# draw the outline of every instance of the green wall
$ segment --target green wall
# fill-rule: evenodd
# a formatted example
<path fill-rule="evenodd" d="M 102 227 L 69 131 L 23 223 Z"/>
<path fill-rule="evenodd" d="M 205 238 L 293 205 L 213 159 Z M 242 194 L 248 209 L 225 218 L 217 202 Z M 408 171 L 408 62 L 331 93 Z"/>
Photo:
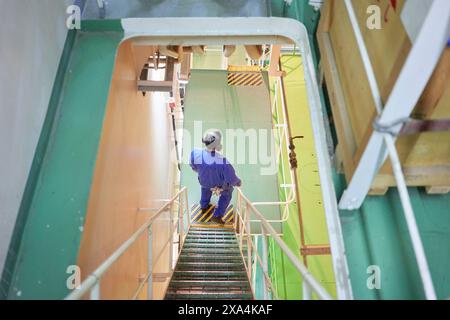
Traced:
<path fill-rule="evenodd" d="M 25 195 L 22 201 L 21 212 L 16 224 L 7 264 L 2 279 L 2 285 L 9 299 L 62 299 L 68 292 L 66 281 L 67 277 L 66 270 L 68 266 L 76 264 L 97 152 L 117 47 L 123 37 L 123 32 L 96 32 L 91 29 L 92 32 L 73 32 L 69 34 L 65 52 L 62 58 L 55 84 L 44 127 L 28 181 Z"/>

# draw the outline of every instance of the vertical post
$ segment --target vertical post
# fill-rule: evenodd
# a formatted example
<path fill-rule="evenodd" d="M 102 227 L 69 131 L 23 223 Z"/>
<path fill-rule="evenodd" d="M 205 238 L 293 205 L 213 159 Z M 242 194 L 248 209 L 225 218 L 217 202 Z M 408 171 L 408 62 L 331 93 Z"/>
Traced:
<path fill-rule="evenodd" d="M 182 211 L 180 211 L 179 220 L 179 245 L 180 251 L 182 247 L 184 242 L 184 236 L 185 232 L 184 225 L 184 217 L 182 213 Z"/>
<path fill-rule="evenodd" d="M 148 229 L 148 274 L 147 295 L 147 300 L 152 300 L 153 298 L 153 258 L 152 254 L 153 248 L 152 249 L 153 243 L 152 229 L 152 225 L 151 224 Z"/>
<path fill-rule="evenodd" d="M 169 221 L 170 224 L 169 229 L 169 272 L 171 272 L 173 267 L 173 249 L 174 227 L 173 229 L 174 221 L 174 214 L 173 210 L 169 210 L 169 216 L 170 214 Z M 179 203 L 178 208 L 178 216 L 180 215 L 180 211 L 181 203 Z"/>
<path fill-rule="evenodd" d="M 261 223 L 262 242 L 263 246 L 262 259 L 263 264 L 262 267 L 264 276 L 263 279 L 264 296 L 264 300 L 269 300 L 269 286 L 267 282 L 269 277 L 268 266 L 268 248 L 266 234 L 266 230 L 265 230 L 263 225 Z"/>
<path fill-rule="evenodd" d="M 99 279 L 96 284 L 93 288 L 90 293 L 90 300 L 100 300 L 100 279 Z"/>
<path fill-rule="evenodd" d="M 251 217 L 250 211 L 250 207 L 248 203 L 247 202 L 246 209 L 246 219 L 247 247 L 247 257 L 248 265 L 247 263 L 248 269 L 248 275 L 249 279 L 251 278 L 252 258 L 252 252 L 251 239 L 250 220 L 250 215 Z"/>
<path fill-rule="evenodd" d="M 187 219 L 188 223 L 188 228 L 190 228 L 191 224 L 191 215 L 189 210 L 188 193 L 186 188 L 184 192 L 185 196 L 185 211 L 187 216 L 189 217 Z"/>
<path fill-rule="evenodd" d="M 234 215 L 234 229 L 235 231 L 239 230 L 237 229 L 238 223 L 238 216 L 237 212 L 239 212 L 239 202 L 240 198 L 239 196 L 239 192 L 238 190 L 237 201 L 237 205 L 233 213 Z"/>
<path fill-rule="evenodd" d="M 384 140 L 388 150 L 396 182 L 408 229 L 413 248 L 416 258 L 426 297 L 429 300 L 435 300 L 437 299 L 431 275 L 422 242 L 417 224 L 411 202 L 402 170 L 401 163 L 396 150 L 394 139 L 390 134 L 383 134 Z"/>
<path fill-rule="evenodd" d="M 311 300 L 312 298 L 312 292 L 311 288 L 307 282 L 306 281 L 304 277 L 302 280 L 302 281 L 303 300 Z"/>

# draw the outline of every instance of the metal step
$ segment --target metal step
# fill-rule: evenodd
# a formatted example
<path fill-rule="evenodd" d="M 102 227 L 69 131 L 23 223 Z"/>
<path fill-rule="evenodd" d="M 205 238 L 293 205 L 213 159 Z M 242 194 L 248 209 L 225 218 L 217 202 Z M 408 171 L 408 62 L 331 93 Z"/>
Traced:
<path fill-rule="evenodd" d="M 189 270 L 184 271 L 175 271 L 173 275 L 173 280 L 193 280 L 191 281 L 206 280 L 248 280 L 246 271 L 240 271 L 232 270 L 234 271 L 214 270 L 203 270 L 199 271 Z"/>
<path fill-rule="evenodd" d="M 248 281 L 247 274 L 234 230 L 225 228 L 213 228 L 191 227 L 191 228 L 186 238 L 166 294 L 166 299 L 187 299 L 191 300 L 206 299 L 253 299 L 250 285 Z"/>
<path fill-rule="evenodd" d="M 224 287 L 229 288 L 237 288 L 250 289 L 248 281 L 223 281 L 207 280 L 201 281 L 179 280 L 175 280 L 170 283 L 170 288 L 174 289 L 175 288 L 204 288 L 206 291 L 209 287 L 213 290 Z"/>
<path fill-rule="evenodd" d="M 251 300 L 253 297 L 250 292 L 246 293 L 240 293 L 218 292 L 210 292 L 188 293 L 184 293 L 186 294 L 168 292 L 165 299 L 168 300 L 209 300 L 216 299 L 225 300 L 223 299 L 232 300 Z"/>
<path fill-rule="evenodd" d="M 194 231 L 190 231 L 188 234 L 188 236 L 202 237 L 229 237 L 236 238 L 235 234 L 234 233 L 220 232 L 212 232 Z"/>
<path fill-rule="evenodd" d="M 237 243 L 237 239 L 235 237 L 223 236 L 188 236 L 187 238 L 186 236 L 185 242 L 209 242 L 213 241 L 214 242 L 218 241 L 223 242 L 232 242 Z"/>
<path fill-rule="evenodd" d="M 224 243 L 220 242 L 214 243 L 207 243 L 201 242 L 203 243 L 184 243 L 183 249 L 198 248 L 202 248 L 221 249 L 239 249 L 239 247 L 237 243 Z"/>
<path fill-rule="evenodd" d="M 182 255 L 185 256 L 203 255 L 207 255 L 211 257 L 212 258 L 216 256 L 221 256 L 225 255 L 237 257 L 241 257 L 241 252 L 237 249 L 223 249 L 203 248 L 187 248 L 183 250 Z"/>
<path fill-rule="evenodd" d="M 234 230 L 229 228 L 197 228 L 191 227 L 191 230 L 190 228 L 189 233 L 193 233 L 210 234 L 224 234 L 235 235 Z"/>
<path fill-rule="evenodd" d="M 189 270 L 243 270 L 244 266 L 242 262 L 235 263 L 231 262 L 178 262 L 176 271 Z"/>
<path fill-rule="evenodd" d="M 237 255 L 183 255 L 178 258 L 178 263 L 183 262 L 218 262 L 216 263 L 225 262 L 237 262 L 242 263 L 242 257 Z"/>

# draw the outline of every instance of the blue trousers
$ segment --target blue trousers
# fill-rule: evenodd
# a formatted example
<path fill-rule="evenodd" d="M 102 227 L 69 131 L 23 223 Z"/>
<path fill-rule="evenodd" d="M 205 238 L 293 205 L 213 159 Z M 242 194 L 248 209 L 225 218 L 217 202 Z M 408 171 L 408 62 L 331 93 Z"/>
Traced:
<path fill-rule="evenodd" d="M 225 212 L 231 201 L 232 197 L 233 188 L 232 188 L 228 190 L 223 190 L 221 194 L 219 199 L 217 208 L 216 208 L 214 213 L 214 217 L 218 217 L 220 218 L 224 216 Z M 201 197 L 200 204 L 202 209 L 206 209 L 210 203 L 211 198 L 212 196 L 212 192 L 210 188 L 206 188 L 202 187 L 201 190 Z"/>

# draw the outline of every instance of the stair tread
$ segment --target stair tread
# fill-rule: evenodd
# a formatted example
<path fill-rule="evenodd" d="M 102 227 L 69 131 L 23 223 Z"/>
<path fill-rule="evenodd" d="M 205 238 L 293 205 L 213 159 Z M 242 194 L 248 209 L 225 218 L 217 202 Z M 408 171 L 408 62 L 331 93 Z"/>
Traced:
<path fill-rule="evenodd" d="M 240 299 L 253 299 L 253 297 L 245 266 L 234 230 L 229 228 L 205 228 L 197 227 L 191 227 L 187 235 L 171 280 L 168 287 L 165 299 Z"/>

